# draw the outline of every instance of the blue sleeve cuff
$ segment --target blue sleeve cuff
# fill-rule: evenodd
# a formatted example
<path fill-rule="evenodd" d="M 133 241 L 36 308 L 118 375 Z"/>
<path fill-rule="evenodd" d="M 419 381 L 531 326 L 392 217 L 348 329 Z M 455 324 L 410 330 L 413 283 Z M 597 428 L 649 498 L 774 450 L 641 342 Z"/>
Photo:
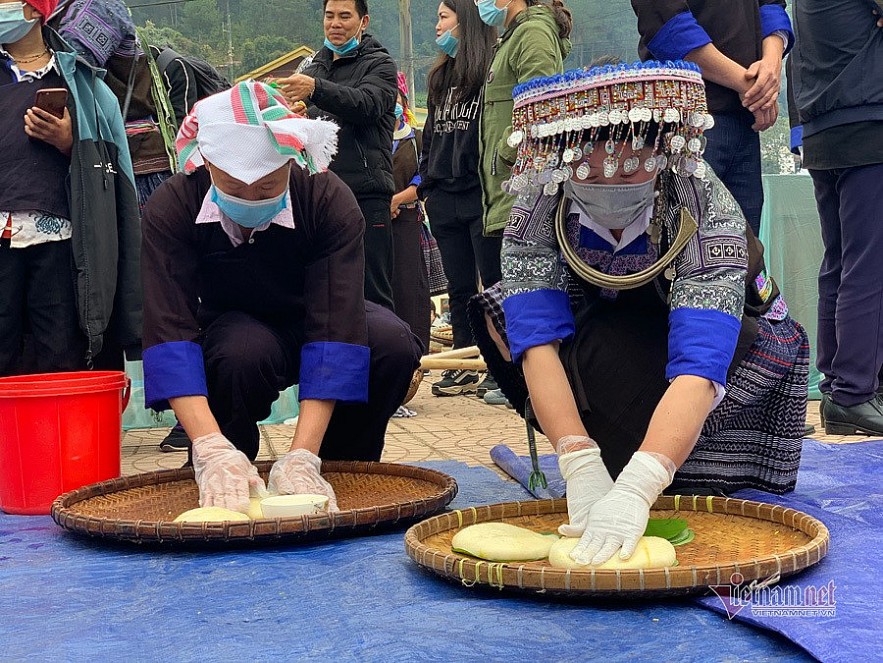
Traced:
<path fill-rule="evenodd" d="M 168 399 L 185 396 L 204 396 L 208 395 L 202 349 L 199 344 L 188 341 L 178 341 L 159 344 L 146 349 L 142 353 L 144 377 L 145 407 L 160 411 L 169 409 Z"/>
<path fill-rule="evenodd" d="M 783 55 L 787 55 L 794 43 L 794 35 L 790 19 L 784 9 L 780 5 L 774 4 L 769 4 L 760 6 L 761 31 L 763 38 L 767 37 L 778 31 L 782 31 L 788 34 L 787 43 Z"/>
<path fill-rule="evenodd" d="M 511 295 L 504 300 L 503 305 L 506 322 L 506 330 L 513 362 L 518 363 L 527 349 L 570 338 L 575 333 L 575 324 L 567 293 L 559 290 L 544 289 Z"/>
<path fill-rule="evenodd" d="M 698 23 L 690 11 L 686 11 L 677 14 L 664 24 L 647 45 L 649 50 L 657 60 L 682 60 L 689 52 L 712 42 L 711 38 Z"/>
<path fill-rule="evenodd" d="M 790 148 L 792 153 L 800 154 L 800 148 L 802 147 L 803 135 L 803 125 L 799 125 L 792 128 L 790 132 Z"/>
<path fill-rule="evenodd" d="M 332 400 L 348 402 L 368 402 L 368 383 L 370 359 L 370 349 L 365 346 L 336 342 L 313 342 L 305 344 L 301 351 L 301 364 L 299 386 L 299 400 Z"/>
<path fill-rule="evenodd" d="M 422 178 L 418 172 L 412 179 L 409 184 L 409 186 L 415 186 L 419 187 L 420 186 L 422 182 Z"/>
<path fill-rule="evenodd" d="M 681 375 L 692 375 L 705 378 L 722 385 L 726 384 L 728 370 L 734 355 L 741 327 L 741 321 L 733 316 L 722 312 L 713 310 L 680 308 L 672 311 L 669 316 L 669 333 L 668 346 L 669 358 L 666 370 L 666 378 L 670 381 Z"/>

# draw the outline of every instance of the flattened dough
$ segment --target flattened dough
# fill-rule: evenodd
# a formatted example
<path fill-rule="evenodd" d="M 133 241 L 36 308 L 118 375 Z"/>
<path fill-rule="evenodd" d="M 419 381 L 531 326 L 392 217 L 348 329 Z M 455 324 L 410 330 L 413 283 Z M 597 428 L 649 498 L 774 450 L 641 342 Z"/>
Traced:
<path fill-rule="evenodd" d="M 546 558 L 552 545 L 558 540 L 557 535 L 544 535 L 530 530 L 505 523 L 489 522 L 469 526 L 462 529 L 452 538 L 452 549 L 456 552 L 462 552 L 481 559 L 498 562 L 532 561 Z"/>
<path fill-rule="evenodd" d="M 644 569 L 676 566 L 677 559 L 674 546 L 668 540 L 658 537 L 644 537 L 640 539 L 632 556 L 627 560 L 620 560 L 618 551 L 609 561 L 594 567 L 579 564 L 570 558 L 569 554 L 581 539 L 577 538 L 563 538 L 553 544 L 549 552 L 548 558 L 551 565 L 556 568 L 569 569 L 586 569 L 590 568 L 614 570 L 619 569 Z"/>
<path fill-rule="evenodd" d="M 249 515 L 219 507 L 202 507 L 189 510 L 179 515 L 173 522 L 217 522 L 240 521 L 246 521 L 250 520 Z"/>

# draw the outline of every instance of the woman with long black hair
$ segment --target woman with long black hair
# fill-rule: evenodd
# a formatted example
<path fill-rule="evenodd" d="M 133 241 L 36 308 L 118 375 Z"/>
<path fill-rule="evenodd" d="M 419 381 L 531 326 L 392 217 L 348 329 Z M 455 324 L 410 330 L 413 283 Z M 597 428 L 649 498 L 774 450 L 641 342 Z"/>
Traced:
<path fill-rule="evenodd" d="M 442 52 L 428 75 L 428 115 L 424 132 L 420 169 L 421 179 L 420 194 L 424 201 L 432 233 L 437 241 L 449 286 L 449 297 L 455 349 L 475 344 L 466 316 L 466 306 L 470 297 L 478 292 L 478 277 L 486 287 L 500 281 L 500 258 L 501 238 L 484 237 L 482 231 L 482 196 L 479 175 L 479 126 L 480 94 L 493 53 L 497 30 L 482 23 L 473 0 L 443 0 L 438 7 L 437 43 Z M 477 392 L 479 378 L 475 371 L 447 371 L 432 390 L 435 395 L 443 396 Z"/>

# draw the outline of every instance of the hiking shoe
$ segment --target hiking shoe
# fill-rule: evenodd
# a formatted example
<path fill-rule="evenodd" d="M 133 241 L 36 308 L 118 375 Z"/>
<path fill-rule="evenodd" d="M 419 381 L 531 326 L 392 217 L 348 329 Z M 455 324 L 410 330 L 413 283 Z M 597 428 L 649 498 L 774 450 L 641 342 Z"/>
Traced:
<path fill-rule="evenodd" d="M 476 393 L 479 398 L 483 398 L 487 392 L 498 390 L 500 388 L 490 372 L 486 372 L 482 381 L 478 384 Z"/>
<path fill-rule="evenodd" d="M 495 389 L 484 394 L 483 398 L 484 402 L 490 405 L 505 405 L 509 406 L 510 404 L 508 400 L 500 389 Z"/>
<path fill-rule="evenodd" d="M 475 393 L 479 380 L 477 371 L 471 370 L 448 370 L 443 371 L 441 380 L 433 384 L 431 390 L 433 395 L 440 396 L 452 396 L 471 393 Z"/>
<path fill-rule="evenodd" d="M 166 437 L 162 441 L 159 446 L 160 450 L 164 452 L 177 452 L 188 451 L 191 445 L 191 441 L 186 433 L 180 423 L 174 426 Z"/>

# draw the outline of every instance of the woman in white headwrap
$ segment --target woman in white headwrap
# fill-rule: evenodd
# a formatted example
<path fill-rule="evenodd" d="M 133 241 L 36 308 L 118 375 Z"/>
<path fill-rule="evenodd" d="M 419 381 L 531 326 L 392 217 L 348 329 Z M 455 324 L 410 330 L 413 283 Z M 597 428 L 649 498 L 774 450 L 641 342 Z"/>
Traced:
<path fill-rule="evenodd" d="M 250 81 L 199 102 L 184 121 L 177 140 L 183 172 L 166 181 L 149 200 L 143 219 L 144 348 L 145 400 L 155 410 L 171 407 L 189 436 L 201 504 L 247 511 L 249 494 L 261 494 L 265 487 L 251 463 L 259 449 L 258 422 L 267 416 L 280 391 L 297 382 L 302 409 L 289 452 L 274 463 L 268 489 L 277 493 L 320 493 L 330 496 L 329 509 L 337 509 L 332 488 L 320 475 L 321 459 L 379 460 L 389 418 L 403 400 L 420 355 L 419 345 L 404 324 L 390 312 L 363 300 L 364 221 L 351 191 L 327 168 L 336 147 L 336 125 L 295 115 L 275 89 Z"/>

